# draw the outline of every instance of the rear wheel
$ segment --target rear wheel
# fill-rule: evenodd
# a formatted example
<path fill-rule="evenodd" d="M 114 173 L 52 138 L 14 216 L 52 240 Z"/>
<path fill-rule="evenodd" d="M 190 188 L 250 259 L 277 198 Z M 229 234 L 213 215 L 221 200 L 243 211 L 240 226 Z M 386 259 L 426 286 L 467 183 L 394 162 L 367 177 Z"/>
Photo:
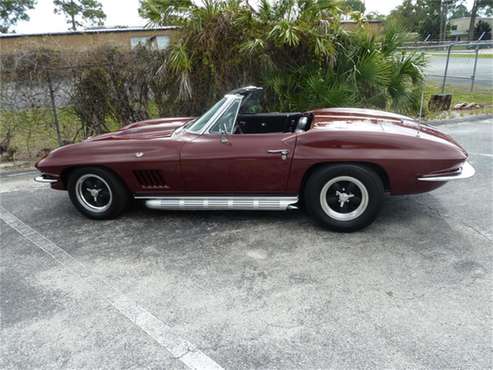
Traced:
<path fill-rule="evenodd" d="M 95 219 L 111 219 L 120 215 L 124 210 L 128 204 L 129 196 L 125 187 L 119 178 L 109 171 L 100 168 L 92 167 L 87 168 L 82 168 L 74 170 L 70 175 L 68 181 L 68 190 L 71 201 L 78 210 L 87 217 Z"/>
<path fill-rule="evenodd" d="M 305 206 L 309 214 L 323 225 L 333 230 L 349 232 L 358 230 L 365 227 L 374 221 L 381 207 L 384 191 L 382 181 L 378 175 L 369 168 L 361 166 L 341 164 L 323 167 L 317 170 L 309 177 L 304 190 Z"/>

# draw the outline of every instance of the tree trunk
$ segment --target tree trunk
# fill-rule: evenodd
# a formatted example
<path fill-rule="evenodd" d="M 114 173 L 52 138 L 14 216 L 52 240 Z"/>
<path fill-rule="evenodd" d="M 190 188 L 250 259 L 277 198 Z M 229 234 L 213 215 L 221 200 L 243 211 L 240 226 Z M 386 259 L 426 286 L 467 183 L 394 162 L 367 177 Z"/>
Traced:
<path fill-rule="evenodd" d="M 72 31 L 76 31 L 77 27 L 76 20 L 75 21 L 76 9 L 76 5 L 75 5 L 73 0 L 70 0 L 70 10 L 68 13 L 70 16 L 71 17 Z"/>
<path fill-rule="evenodd" d="M 470 41 L 472 41 L 474 36 L 475 22 L 477 15 L 478 8 L 479 6 L 479 1 L 481 0 L 474 0 L 473 6 L 471 10 L 470 22 L 469 26 L 468 37 Z"/>
<path fill-rule="evenodd" d="M 77 27 L 76 28 L 75 16 L 73 15 L 71 15 L 72 31 L 76 31 Z"/>
<path fill-rule="evenodd" d="M 439 29 L 439 40 L 440 42 L 443 41 L 443 25 L 444 11 L 444 7 L 443 0 L 442 0 L 440 4 L 440 12 Z"/>
<path fill-rule="evenodd" d="M 452 95 L 448 94 L 436 94 L 431 96 L 428 105 L 429 110 L 432 111 L 442 111 L 449 110 L 451 105 L 451 103 Z"/>

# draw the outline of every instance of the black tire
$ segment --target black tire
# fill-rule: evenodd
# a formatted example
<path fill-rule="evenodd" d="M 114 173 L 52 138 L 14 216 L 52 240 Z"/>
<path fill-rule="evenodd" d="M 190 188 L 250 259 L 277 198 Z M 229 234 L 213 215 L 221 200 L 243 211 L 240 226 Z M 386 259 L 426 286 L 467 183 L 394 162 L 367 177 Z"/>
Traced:
<path fill-rule="evenodd" d="M 371 169 L 363 166 L 346 164 L 338 164 L 321 167 L 311 174 L 304 187 L 304 204 L 307 211 L 312 217 L 324 226 L 332 230 L 340 232 L 350 232 L 362 229 L 372 223 L 377 216 L 383 202 L 384 188 L 381 178 Z"/>
<path fill-rule="evenodd" d="M 84 215 L 92 219 L 112 219 L 118 217 L 126 208 L 129 202 L 129 194 L 125 186 L 119 177 L 107 170 L 96 167 L 85 167 L 76 169 L 70 173 L 67 185 L 69 196 L 74 206 Z M 91 191 L 97 194 L 89 193 Z"/>

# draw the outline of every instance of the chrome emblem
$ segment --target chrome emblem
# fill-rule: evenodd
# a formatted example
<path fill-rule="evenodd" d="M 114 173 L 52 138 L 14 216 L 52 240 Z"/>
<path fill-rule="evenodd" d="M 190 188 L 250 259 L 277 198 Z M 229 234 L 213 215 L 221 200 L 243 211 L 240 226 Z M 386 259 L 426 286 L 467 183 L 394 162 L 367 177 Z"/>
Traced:
<path fill-rule="evenodd" d="M 145 154 L 142 152 L 136 152 L 135 155 L 138 159 L 139 158 L 143 156 Z"/>

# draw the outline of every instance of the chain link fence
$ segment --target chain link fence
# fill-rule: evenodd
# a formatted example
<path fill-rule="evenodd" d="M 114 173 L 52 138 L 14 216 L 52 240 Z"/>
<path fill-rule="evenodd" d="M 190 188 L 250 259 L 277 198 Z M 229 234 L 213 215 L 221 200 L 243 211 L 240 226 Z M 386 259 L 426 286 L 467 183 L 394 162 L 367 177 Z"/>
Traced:
<path fill-rule="evenodd" d="M 143 49 L 126 52 L 109 47 L 99 49 L 87 54 L 62 54 L 57 51 L 45 49 L 39 49 L 1 56 L 0 65 L 0 159 L 11 159 L 20 156 L 31 159 L 40 151 L 83 139 L 88 136 L 117 128 L 128 123 L 149 118 L 151 114 L 156 116 L 161 107 L 166 106 L 164 94 L 168 92 L 157 71 L 165 58 L 161 52 Z"/>
<path fill-rule="evenodd" d="M 419 42 L 408 44 L 401 49 L 403 50 L 421 52 L 427 55 L 428 65 L 425 71 L 425 75 L 428 81 L 439 84 L 442 94 L 446 91 L 447 86 L 460 88 L 472 92 L 476 90 L 493 90 L 493 41 L 469 42 Z"/>

